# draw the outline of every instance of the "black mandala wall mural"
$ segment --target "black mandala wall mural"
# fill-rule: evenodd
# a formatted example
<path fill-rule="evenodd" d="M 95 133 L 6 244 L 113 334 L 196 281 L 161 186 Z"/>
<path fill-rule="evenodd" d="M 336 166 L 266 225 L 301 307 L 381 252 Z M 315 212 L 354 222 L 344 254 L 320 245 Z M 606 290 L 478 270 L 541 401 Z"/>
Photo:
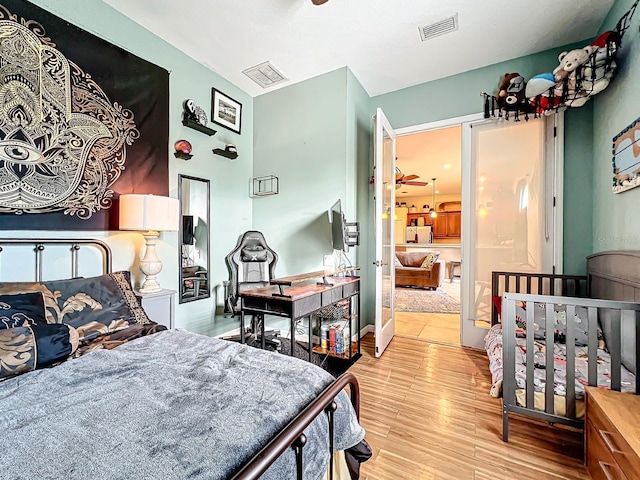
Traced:
<path fill-rule="evenodd" d="M 0 229 L 82 229 L 103 230 L 116 227 L 114 203 L 120 193 L 152 193 L 166 195 L 168 191 L 168 75 L 166 71 L 77 28 L 25 1 L 0 0 L 0 136 Z"/>

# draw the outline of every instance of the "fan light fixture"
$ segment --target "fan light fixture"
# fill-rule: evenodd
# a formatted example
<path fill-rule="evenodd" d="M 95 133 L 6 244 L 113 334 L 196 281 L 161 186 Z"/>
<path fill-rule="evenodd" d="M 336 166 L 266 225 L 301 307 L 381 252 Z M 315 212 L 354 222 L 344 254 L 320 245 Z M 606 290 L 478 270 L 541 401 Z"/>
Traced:
<path fill-rule="evenodd" d="M 435 209 L 436 205 L 435 194 L 435 184 L 436 178 L 432 178 L 432 205 L 433 205 L 431 209 L 430 210 L 430 216 L 431 218 L 435 218 L 437 217 L 437 213 Z"/>

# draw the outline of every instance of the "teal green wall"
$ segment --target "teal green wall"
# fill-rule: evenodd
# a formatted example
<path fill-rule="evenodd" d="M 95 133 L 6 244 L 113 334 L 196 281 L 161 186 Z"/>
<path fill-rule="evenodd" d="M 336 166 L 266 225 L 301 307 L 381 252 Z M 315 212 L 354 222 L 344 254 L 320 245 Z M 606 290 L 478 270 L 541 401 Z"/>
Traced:
<path fill-rule="evenodd" d="M 591 249 L 593 198 L 591 194 L 593 187 L 593 139 L 590 133 L 593 127 L 593 102 L 589 101 L 585 106 L 567 111 L 565 118 L 565 153 L 564 176 L 563 260 L 564 272 L 568 274 L 586 274 L 586 256 L 592 253 Z"/>
<path fill-rule="evenodd" d="M 279 177 L 280 194 L 253 199 L 254 227 L 264 233 L 271 247 L 281 255 L 276 274 L 280 276 L 316 270 L 323 267 L 323 255 L 332 253 L 331 237 L 327 211 L 336 200 L 340 198 L 347 221 L 359 221 L 362 232 L 360 247 L 351 247 L 346 258 L 335 255 L 335 265 L 349 264 L 361 266 L 362 286 L 361 319 L 372 318 L 371 300 L 373 294 L 372 271 L 367 265 L 365 252 L 371 247 L 371 237 L 367 235 L 372 227 L 367 215 L 371 120 L 369 113 L 369 97 L 359 82 L 347 67 L 254 98 L 254 176 L 275 175 Z"/>
<path fill-rule="evenodd" d="M 356 162 L 355 177 L 352 185 L 355 185 L 357 211 L 356 217 L 360 225 L 360 244 L 357 250 L 356 264 L 360 266 L 361 284 L 361 313 L 362 324 L 374 323 L 374 303 L 375 287 L 374 280 L 375 270 L 371 260 L 374 256 L 375 248 L 374 236 L 369 234 L 374 230 L 373 216 L 368 214 L 369 210 L 369 200 L 374 193 L 369 184 L 371 173 L 370 163 L 372 156 L 371 148 L 372 140 L 372 118 L 369 111 L 370 98 L 360 83 L 349 69 L 347 71 L 347 97 L 348 115 L 347 132 L 348 138 L 347 145 L 349 158 L 354 158 Z"/>
<path fill-rule="evenodd" d="M 252 226 L 251 200 L 247 188 L 252 168 L 253 146 L 253 100 L 246 93 L 119 13 L 100 0 L 34 0 L 35 4 L 96 35 L 170 71 L 170 107 L 169 142 L 170 196 L 177 197 L 177 179 L 179 172 L 211 180 L 211 264 L 212 286 L 221 285 L 228 277 L 223 257 L 235 246 L 238 235 Z M 242 103 L 242 134 L 238 135 L 221 127 L 212 138 L 181 125 L 182 104 L 185 99 L 192 98 L 208 112 L 210 108 L 212 86 L 217 88 Z M 114 250 L 114 267 L 122 269 L 131 269 L 140 281 L 136 263 L 143 245 L 141 236 L 116 232 L 81 232 L 45 232 L 49 235 L 105 237 Z M 204 332 L 214 324 L 214 298 L 176 306 L 176 326 Z M 177 233 L 164 232 L 157 250 L 165 266 L 159 277 L 162 287 L 176 290 L 178 286 L 178 256 Z M 173 157 L 173 143 L 182 137 L 193 144 L 194 157 L 187 162 Z M 223 147 L 227 143 L 236 143 L 240 156 L 234 161 L 212 154 L 211 149 Z M 20 235 L 35 235 L 39 232 L 20 232 Z M 218 304 L 223 304 L 220 296 Z"/>
<path fill-rule="evenodd" d="M 279 194 L 253 198 L 253 227 L 264 234 L 269 244 L 280 256 L 275 275 L 284 276 L 322 269 L 323 255 L 333 253 L 327 211 L 337 199 L 342 199 L 342 207 L 349 221 L 355 218 L 355 207 L 351 180 L 352 159 L 347 159 L 347 132 L 345 127 L 347 122 L 346 93 L 347 88 L 347 72 L 344 68 L 254 98 L 254 176 L 276 175 L 279 179 Z"/>
<path fill-rule="evenodd" d="M 640 249 L 640 223 L 636 217 L 640 200 L 640 187 L 617 194 L 612 193 L 612 138 L 640 116 L 640 110 L 638 101 L 640 89 L 640 34 L 638 28 L 640 21 L 640 11 L 636 11 L 629 28 L 623 38 L 622 45 L 617 58 L 619 67 L 608 88 L 594 98 L 593 141 L 594 145 L 593 200 L 593 252 L 621 249 Z M 634 3 L 630 0 L 617 0 L 599 30 L 604 31 L 614 28 L 618 20 L 629 8 Z"/>
<path fill-rule="evenodd" d="M 394 128 L 401 128 L 465 115 L 481 113 L 484 107 L 481 92 L 494 93 L 502 76 L 509 72 L 518 72 L 527 79 L 536 74 L 553 70 L 558 63 L 558 54 L 564 50 L 580 47 L 584 44 L 580 43 L 515 59 L 375 97 L 371 101 L 371 112 L 381 106 Z M 579 273 L 585 270 L 585 258 L 591 251 L 591 212 L 592 207 L 590 183 L 592 168 L 591 164 L 590 133 L 592 129 L 591 107 L 582 110 L 571 109 L 565 113 L 565 126 L 567 134 L 564 146 L 565 153 L 564 216 L 565 221 L 564 236 L 564 257 L 563 267 L 565 272 Z M 576 177 L 581 181 L 573 181 Z"/>

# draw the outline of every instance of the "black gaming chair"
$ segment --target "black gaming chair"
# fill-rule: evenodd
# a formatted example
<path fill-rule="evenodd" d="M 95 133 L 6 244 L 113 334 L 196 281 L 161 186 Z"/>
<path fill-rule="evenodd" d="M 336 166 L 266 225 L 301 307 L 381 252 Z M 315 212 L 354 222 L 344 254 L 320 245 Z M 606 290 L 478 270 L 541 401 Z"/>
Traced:
<path fill-rule="evenodd" d="M 263 234 L 258 231 L 247 231 L 240 238 L 236 246 L 225 258 L 229 274 L 229 281 L 225 283 L 225 313 L 229 313 L 233 316 L 240 311 L 240 292 L 269 285 L 270 279 L 275 278 L 274 274 L 278 256 L 267 244 Z M 256 325 L 256 319 L 254 316 L 252 332 L 257 332 Z M 266 337 L 273 337 L 273 333 L 269 333 Z M 252 340 L 257 339 L 257 335 L 253 335 Z M 246 338 L 242 334 L 241 342 Z M 265 321 L 261 317 L 259 321 Z"/>

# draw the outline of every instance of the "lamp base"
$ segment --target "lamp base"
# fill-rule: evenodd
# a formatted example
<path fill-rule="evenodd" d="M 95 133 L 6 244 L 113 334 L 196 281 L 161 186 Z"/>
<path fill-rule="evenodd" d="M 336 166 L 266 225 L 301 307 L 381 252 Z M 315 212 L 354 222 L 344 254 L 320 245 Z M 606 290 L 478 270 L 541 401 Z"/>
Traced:
<path fill-rule="evenodd" d="M 156 276 L 161 272 L 163 266 L 161 260 L 157 257 L 156 248 L 156 243 L 160 233 L 155 231 L 150 231 L 143 234 L 146 242 L 146 249 L 144 257 L 140 261 L 139 267 L 141 271 L 146 277 L 139 291 L 140 293 L 145 294 L 154 293 L 162 291 L 162 288 L 157 280 Z"/>

